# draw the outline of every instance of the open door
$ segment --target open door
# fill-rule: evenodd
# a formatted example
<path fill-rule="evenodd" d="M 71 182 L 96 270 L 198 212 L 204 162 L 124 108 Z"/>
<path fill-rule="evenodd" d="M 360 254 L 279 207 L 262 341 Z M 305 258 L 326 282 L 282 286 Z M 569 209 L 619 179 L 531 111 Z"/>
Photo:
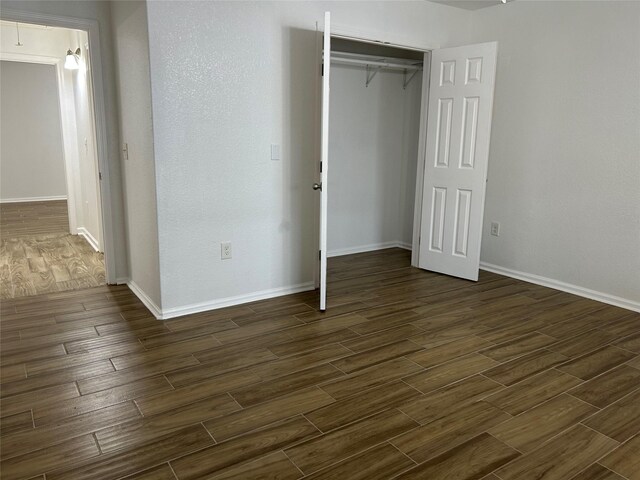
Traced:
<path fill-rule="evenodd" d="M 434 50 L 432 54 L 427 129 L 427 144 L 425 161 L 419 263 L 421 268 L 476 281 L 478 277 L 491 125 L 496 65 L 497 42 Z"/>
<path fill-rule="evenodd" d="M 320 191 L 320 215 L 319 219 L 320 223 L 319 232 L 319 260 L 320 264 L 319 273 L 320 301 L 320 311 L 326 310 L 327 276 L 327 222 L 328 158 L 329 126 L 330 69 L 331 65 L 331 43 L 330 20 L 330 12 L 325 12 L 323 41 L 322 88 L 321 138 L 321 153 L 319 169 L 320 173 L 320 182 L 313 185 L 314 190 Z"/>

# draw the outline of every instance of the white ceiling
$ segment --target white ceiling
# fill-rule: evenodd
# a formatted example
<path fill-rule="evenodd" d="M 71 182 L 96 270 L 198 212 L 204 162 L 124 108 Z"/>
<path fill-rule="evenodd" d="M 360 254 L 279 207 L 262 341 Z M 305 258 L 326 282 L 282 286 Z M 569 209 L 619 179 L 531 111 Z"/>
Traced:
<path fill-rule="evenodd" d="M 482 8 L 489 7 L 501 4 L 501 0 L 428 0 L 433 2 L 470 10 L 476 10 Z"/>

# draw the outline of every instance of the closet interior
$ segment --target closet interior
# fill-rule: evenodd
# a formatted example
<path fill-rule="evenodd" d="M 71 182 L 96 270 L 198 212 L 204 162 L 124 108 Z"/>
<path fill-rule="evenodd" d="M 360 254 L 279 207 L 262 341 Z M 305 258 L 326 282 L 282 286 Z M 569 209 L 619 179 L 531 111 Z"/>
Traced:
<path fill-rule="evenodd" d="M 423 74 L 424 52 L 360 42 L 333 37 L 331 48 L 331 90 L 329 116 L 329 151 L 330 163 L 329 178 L 327 250 L 329 257 L 393 247 L 411 248 L 413 233 L 414 211 Z"/>

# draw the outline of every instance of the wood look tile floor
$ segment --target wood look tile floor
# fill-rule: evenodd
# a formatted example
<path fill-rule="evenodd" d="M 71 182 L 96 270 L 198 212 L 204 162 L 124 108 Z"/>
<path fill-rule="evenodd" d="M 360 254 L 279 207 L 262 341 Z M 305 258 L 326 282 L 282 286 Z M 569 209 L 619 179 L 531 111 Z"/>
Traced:
<path fill-rule="evenodd" d="M 95 251 L 82 236 L 69 234 L 67 207 L 66 201 L 46 201 L 3 204 L 0 207 L 0 299 L 16 298 L 104 285 L 106 281 L 105 277 L 104 254 Z"/>
<path fill-rule="evenodd" d="M 395 249 L 330 259 L 329 311 L 317 312 L 315 291 L 158 322 L 125 286 L 108 286 L 2 301 L 1 360 L 0 477 L 7 480 L 22 479 L 341 479 L 639 480 L 640 474 L 640 314 L 486 272 L 474 283 L 411 268 L 406 251 Z"/>

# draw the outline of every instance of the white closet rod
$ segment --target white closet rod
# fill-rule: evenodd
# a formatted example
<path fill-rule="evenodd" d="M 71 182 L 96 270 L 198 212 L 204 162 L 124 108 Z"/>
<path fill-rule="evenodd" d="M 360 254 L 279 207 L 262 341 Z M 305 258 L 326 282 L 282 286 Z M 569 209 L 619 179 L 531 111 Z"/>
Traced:
<path fill-rule="evenodd" d="M 402 70 L 404 74 L 403 83 L 403 89 L 405 89 L 418 72 L 422 69 L 422 62 L 415 60 L 395 58 L 390 58 L 345 52 L 336 52 L 331 53 L 331 62 L 339 64 L 362 65 L 366 66 L 366 80 L 365 85 L 367 88 L 379 70 L 384 69 L 397 69 Z M 408 72 L 413 72 L 409 77 Z"/>
<path fill-rule="evenodd" d="M 407 70 L 422 70 L 422 65 L 409 64 L 395 63 L 383 61 L 369 60 L 364 60 L 344 58 L 332 58 L 332 63 L 346 64 L 365 65 L 373 66 L 383 68 Z"/>

